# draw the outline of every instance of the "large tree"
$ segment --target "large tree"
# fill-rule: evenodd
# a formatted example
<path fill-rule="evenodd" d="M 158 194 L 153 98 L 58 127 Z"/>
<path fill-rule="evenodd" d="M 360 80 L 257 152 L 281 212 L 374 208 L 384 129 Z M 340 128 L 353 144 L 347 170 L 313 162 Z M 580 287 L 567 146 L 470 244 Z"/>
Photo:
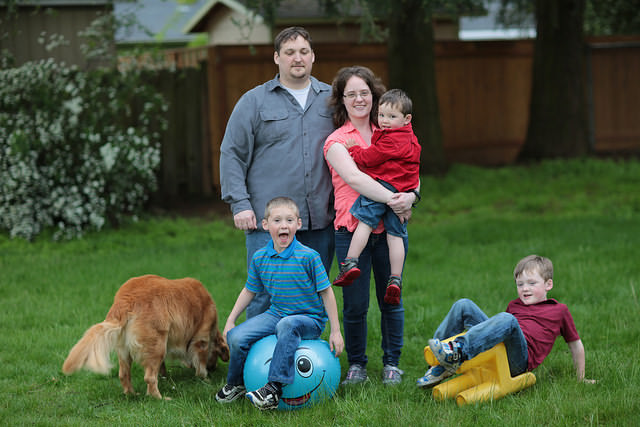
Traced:
<path fill-rule="evenodd" d="M 444 152 L 436 86 L 434 40 L 432 1 L 418 0 L 367 0 L 369 11 L 376 10 L 376 15 L 364 15 L 364 19 L 373 19 L 383 25 L 387 33 L 389 72 L 389 86 L 403 89 L 412 98 L 414 105 L 412 123 L 416 134 L 422 146 L 421 167 L 423 172 L 440 173 L 446 169 L 446 162 Z M 366 24 L 363 31 L 367 31 L 368 26 Z"/>
<path fill-rule="evenodd" d="M 519 160 L 526 160 L 556 157 L 573 157 L 586 155 L 593 150 L 589 140 L 587 106 L 587 85 L 585 65 L 586 49 L 583 33 L 583 23 L 585 7 L 585 0 L 535 0 L 536 35 L 533 64 L 530 112 L 529 124 L 525 143 L 519 156 Z"/>
<path fill-rule="evenodd" d="M 535 17 L 537 34 L 535 44 L 529 124 L 525 143 L 519 157 L 521 161 L 551 157 L 572 157 L 585 155 L 593 151 L 593 142 L 589 132 L 590 127 L 586 94 L 588 90 L 586 53 L 588 49 L 583 34 L 596 35 L 635 34 L 640 30 L 639 0 L 501 0 L 502 6 L 498 17 L 503 25 L 529 25 L 531 16 Z"/>

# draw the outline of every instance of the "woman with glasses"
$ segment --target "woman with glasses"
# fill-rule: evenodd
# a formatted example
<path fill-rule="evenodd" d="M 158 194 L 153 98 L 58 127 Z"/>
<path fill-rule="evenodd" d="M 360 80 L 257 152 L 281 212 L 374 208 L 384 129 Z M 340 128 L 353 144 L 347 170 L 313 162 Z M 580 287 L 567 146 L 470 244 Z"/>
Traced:
<path fill-rule="evenodd" d="M 353 142 L 363 147 L 370 146 L 373 132 L 377 127 L 378 101 L 386 89 L 370 69 L 359 65 L 340 69 L 333 81 L 330 103 L 334 110 L 333 118 L 336 129 L 327 139 L 324 146 L 324 153 L 331 172 L 334 190 L 336 217 L 334 221 L 336 256 L 339 263 L 344 262 L 358 220 L 350 214 L 349 210 L 360 193 L 377 202 L 387 203 L 405 222 L 410 217 L 412 204 L 416 201 L 417 195 L 413 193 L 393 193 L 358 169 L 345 146 Z M 381 344 L 383 352 L 383 366 L 382 379 L 384 384 L 394 385 L 401 382 L 403 372 L 398 368 L 403 342 L 404 312 L 403 304 L 393 305 L 383 302 L 390 271 L 389 253 L 385 230 L 380 224 L 373 232 L 359 258 L 360 276 L 349 286 L 343 288 L 343 319 L 345 346 L 348 355 L 349 369 L 342 384 L 358 384 L 368 380 L 366 367 L 368 360 L 366 352 L 367 342 L 367 314 L 369 306 L 371 270 L 374 276 L 375 293 L 381 314 Z M 405 255 L 408 249 L 408 241 L 404 238 Z"/>

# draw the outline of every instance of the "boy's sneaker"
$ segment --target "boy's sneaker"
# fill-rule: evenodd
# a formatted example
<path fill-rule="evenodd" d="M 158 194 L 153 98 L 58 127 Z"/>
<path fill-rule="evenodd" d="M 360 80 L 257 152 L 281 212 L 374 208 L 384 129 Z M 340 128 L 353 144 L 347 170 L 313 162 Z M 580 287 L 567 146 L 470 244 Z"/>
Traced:
<path fill-rule="evenodd" d="M 336 279 L 333 281 L 333 285 L 336 286 L 343 287 L 351 285 L 353 281 L 359 277 L 361 272 L 358 266 L 358 258 L 347 258 L 344 262 L 340 263 L 340 271 Z"/>
<path fill-rule="evenodd" d="M 223 403 L 228 403 L 232 402 L 236 400 L 240 397 L 245 394 L 246 390 L 243 385 L 232 385 L 226 384 L 223 388 L 218 391 L 215 397 L 218 402 Z"/>
<path fill-rule="evenodd" d="M 383 369 L 383 374 L 382 383 L 386 385 L 396 385 L 401 383 L 404 372 L 395 366 L 389 365 L 385 365 Z"/>
<path fill-rule="evenodd" d="M 368 378 L 366 368 L 363 367 L 357 364 L 352 364 L 349 368 L 345 378 L 342 382 L 341 385 L 359 384 L 368 381 Z"/>
<path fill-rule="evenodd" d="M 448 378 L 454 374 L 446 369 L 441 365 L 435 365 L 428 370 L 421 378 L 417 379 L 416 383 L 418 387 L 427 388 L 432 387 L 438 384 L 447 378 Z"/>
<path fill-rule="evenodd" d="M 462 353 L 460 344 L 454 340 L 444 343 L 436 339 L 430 339 L 428 343 L 433 354 L 441 365 L 452 374 L 454 374 L 463 361 Z"/>
<path fill-rule="evenodd" d="M 268 382 L 267 384 L 258 390 L 246 393 L 246 397 L 251 401 L 254 406 L 261 410 L 268 410 L 277 409 L 281 393 L 277 388 L 272 382 Z"/>
<path fill-rule="evenodd" d="M 400 305 L 401 289 L 401 279 L 397 276 L 391 276 L 388 282 L 384 298 L 384 302 L 391 305 Z"/>

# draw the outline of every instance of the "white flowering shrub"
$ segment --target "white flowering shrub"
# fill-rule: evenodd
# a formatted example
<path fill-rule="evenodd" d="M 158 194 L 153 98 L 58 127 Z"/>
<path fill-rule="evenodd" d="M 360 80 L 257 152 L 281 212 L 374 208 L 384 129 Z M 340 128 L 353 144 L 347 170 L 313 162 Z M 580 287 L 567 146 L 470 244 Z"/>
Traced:
<path fill-rule="evenodd" d="M 151 192 L 157 188 L 156 171 L 160 163 L 160 134 L 166 127 L 166 106 L 161 96 L 148 84 L 139 72 L 118 73 L 113 71 L 99 71 L 83 72 L 48 60 L 28 63 L 18 68 L 0 70 L 0 228 L 7 230 L 11 237 L 33 238 L 46 228 L 54 227 L 54 239 L 81 237 L 86 230 L 99 230 L 107 223 L 116 224 L 127 216 L 136 215 L 141 211 Z"/>

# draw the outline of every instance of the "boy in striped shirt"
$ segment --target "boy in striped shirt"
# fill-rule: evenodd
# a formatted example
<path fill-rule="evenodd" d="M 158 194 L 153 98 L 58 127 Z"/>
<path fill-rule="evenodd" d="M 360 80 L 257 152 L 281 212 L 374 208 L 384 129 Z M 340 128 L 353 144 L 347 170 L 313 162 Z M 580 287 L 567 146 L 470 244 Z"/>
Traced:
<path fill-rule="evenodd" d="M 330 325 L 329 345 L 337 358 L 345 348 L 341 333 L 335 296 L 319 255 L 316 251 L 298 242 L 294 235 L 301 226 L 299 210 L 294 201 L 286 197 L 278 197 L 267 203 L 262 226 L 271 235 L 271 241 L 253 255 L 249 269 L 247 281 L 227 319 L 223 332 L 230 349 L 230 358 L 226 384 L 216 395 L 217 402 L 226 403 L 234 401 L 246 392 L 243 382 L 243 371 L 246 358 L 252 345 L 265 336 L 276 334 L 278 339 L 270 365 L 267 385 L 257 390 L 245 394 L 258 409 L 276 409 L 282 393 L 282 386 L 293 383 L 295 369 L 294 362 L 295 351 L 302 339 L 316 339 L 322 334 L 328 318 Z M 264 290 L 271 296 L 271 306 L 267 311 L 235 326 L 235 322 L 256 294 Z"/>

